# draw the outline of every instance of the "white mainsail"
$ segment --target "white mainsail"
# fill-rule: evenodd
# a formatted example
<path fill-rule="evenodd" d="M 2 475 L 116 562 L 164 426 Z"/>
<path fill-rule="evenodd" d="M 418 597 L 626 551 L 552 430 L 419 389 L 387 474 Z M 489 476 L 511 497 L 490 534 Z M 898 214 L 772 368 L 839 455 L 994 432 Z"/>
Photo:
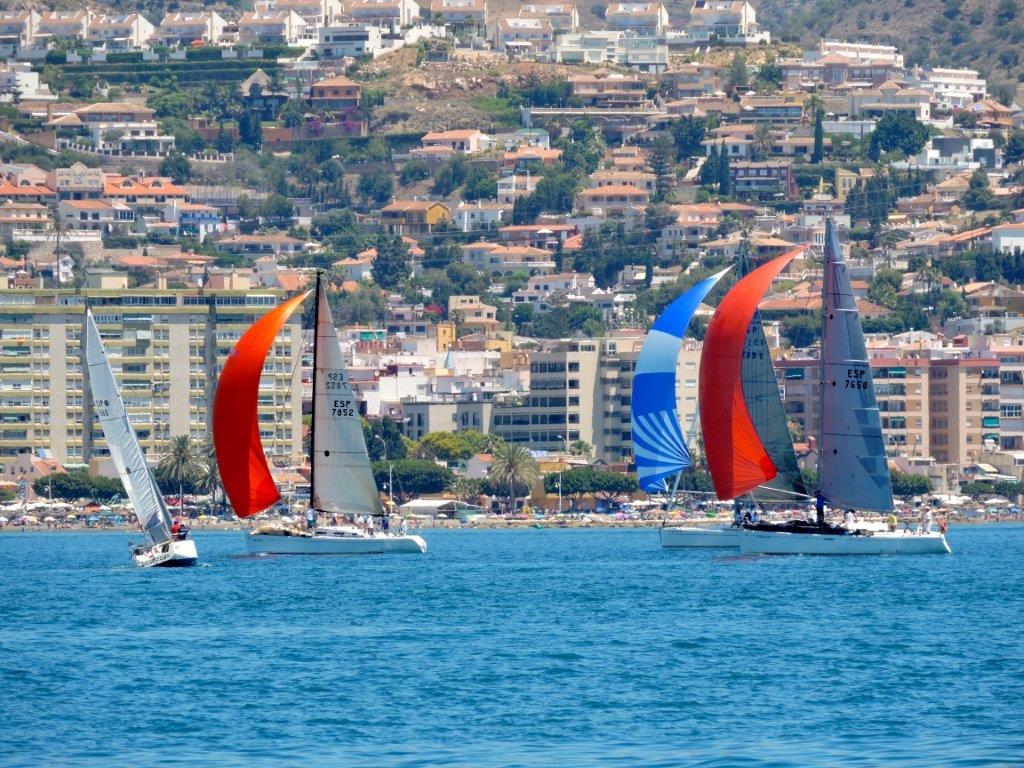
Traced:
<path fill-rule="evenodd" d="M 381 514 L 380 498 L 373 476 L 355 396 L 341 352 L 339 339 L 323 287 L 318 284 L 315 353 L 311 494 L 313 508 L 322 511 L 351 514 Z"/>
<path fill-rule="evenodd" d="M 128 417 L 96 325 L 91 312 L 87 310 L 86 317 L 85 349 L 94 411 L 98 418 L 112 459 L 131 502 L 144 530 L 153 543 L 169 540 L 171 520 L 165 504 Z"/>
<path fill-rule="evenodd" d="M 819 486 L 827 501 L 836 507 L 887 512 L 893 508 L 892 492 L 880 417 L 863 333 L 847 267 L 840 248 L 834 224 L 829 219 L 826 230 L 823 281 L 823 316 L 821 386 L 821 417 L 819 449 Z"/>

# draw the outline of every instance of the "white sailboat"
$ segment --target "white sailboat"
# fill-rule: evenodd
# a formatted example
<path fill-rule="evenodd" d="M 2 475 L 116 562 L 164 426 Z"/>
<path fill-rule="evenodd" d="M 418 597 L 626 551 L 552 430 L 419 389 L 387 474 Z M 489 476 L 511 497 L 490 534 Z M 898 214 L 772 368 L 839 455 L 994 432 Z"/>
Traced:
<path fill-rule="evenodd" d="M 820 390 L 819 457 L 818 472 L 820 493 L 832 508 L 886 513 L 894 510 L 891 483 L 880 417 L 862 328 L 846 265 L 832 220 L 827 221 L 824 256 Z M 901 554 L 950 553 L 950 549 L 942 532 L 899 530 L 870 530 L 823 525 L 818 530 L 746 529 L 740 535 L 741 552 L 754 554 Z"/>
<path fill-rule="evenodd" d="M 91 311 L 87 309 L 84 336 L 85 354 L 94 409 L 107 442 L 111 457 L 148 540 L 147 544 L 132 546 L 133 562 L 142 567 L 178 567 L 195 565 L 198 557 L 195 542 L 191 539 L 174 537 L 171 532 L 171 518 L 129 419 Z"/>
<path fill-rule="evenodd" d="M 677 411 L 676 369 L 683 338 L 697 309 L 724 274 L 724 270 L 697 283 L 671 303 L 655 321 L 645 341 L 636 365 L 631 399 L 632 433 L 639 486 L 648 493 L 670 493 L 666 513 L 671 511 L 677 500 L 678 488 L 682 474 L 693 466 L 688 441 L 681 428 Z M 739 528 L 735 526 L 701 526 L 691 525 L 665 526 L 660 527 L 660 541 L 664 548 L 738 547 Z"/>
<path fill-rule="evenodd" d="M 353 521 L 357 517 L 381 519 L 383 513 L 364 438 L 358 409 L 319 273 L 315 293 L 315 318 L 310 490 L 310 505 L 317 515 L 330 515 Z M 279 329 L 308 294 L 289 300 L 256 323 L 239 341 L 220 378 L 214 409 L 214 439 L 225 488 L 238 516 L 247 517 L 273 505 L 280 497 L 269 474 L 258 431 L 253 429 L 259 378 L 268 349 Z M 263 526 L 246 535 L 246 546 L 249 552 L 276 554 L 369 554 L 426 552 L 426 544 L 421 536 L 373 530 L 349 522 L 337 526 L 318 526 L 309 531 L 282 526 Z"/>

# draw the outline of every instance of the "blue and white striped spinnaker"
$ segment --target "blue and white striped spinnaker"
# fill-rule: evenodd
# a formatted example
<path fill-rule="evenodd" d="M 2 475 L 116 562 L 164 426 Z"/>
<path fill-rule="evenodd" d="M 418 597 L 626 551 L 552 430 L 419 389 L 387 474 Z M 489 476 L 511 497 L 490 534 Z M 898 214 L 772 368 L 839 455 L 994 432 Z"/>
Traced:
<path fill-rule="evenodd" d="M 669 489 L 666 480 L 691 466 L 692 462 L 677 412 L 676 371 L 682 340 L 696 310 L 721 277 L 726 273 L 726 269 L 695 284 L 668 306 L 655 322 L 644 343 L 636 365 L 633 383 L 632 404 L 632 434 L 639 485 L 645 492 L 656 493 Z"/>

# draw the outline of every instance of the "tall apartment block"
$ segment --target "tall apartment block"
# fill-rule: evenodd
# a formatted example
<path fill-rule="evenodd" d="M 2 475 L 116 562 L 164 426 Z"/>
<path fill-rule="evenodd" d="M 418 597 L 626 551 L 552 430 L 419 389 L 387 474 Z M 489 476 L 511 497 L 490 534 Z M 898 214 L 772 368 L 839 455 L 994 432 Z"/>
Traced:
<path fill-rule="evenodd" d="M 186 434 L 204 442 L 208 438 L 216 377 L 237 339 L 258 317 L 280 302 L 283 294 L 277 291 L 115 290 L 79 290 L 21 290 L 0 292 L 0 462 L 21 452 L 48 449 L 60 463 L 84 464 L 108 454 L 101 430 L 93 415 L 86 374 L 82 364 L 81 331 L 86 305 L 92 308 L 130 417 L 145 452 L 153 461 L 165 452 L 171 437 Z M 302 346 L 301 319 L 297 313 L 282 331 L 266 363 L 259 398 L 260 433 L 275 465 L 294 465 L 301 460 L 301 384 L 296 362 Z"/>
<path fill-rule="evenodd" d="M 645 334 L 639 330 L 612 331 L 606 338 L 558 341 L 530 354 L 530 390 L 527 394 L 503 396 L 494 400 L 492 431 L 510 442 L 526 444 L 531 449 L 557 451 L 563 450 L 574 441 L 582 440 L 593 445 L 595 457 L 608 462 L 630 461 L 632 457 L 631 408 L 632 381 Z M 678 410 L 684 432 L 690 433 L 697 407 L 697 379 L 701 345 L 696 341 L 687 339 L 681 352 L 677 374 L 677 394 Z"/>
<path fill-rule="evenodd" d="M 887 449 L 891 456 L 931 457 L 939 464 L 966 466 L 979 461 L 983 450 L 997 450 L 1000 445 L 1000 360 L 985 350 L 912 349 L 868 349 Z M 777 367 L 781 378 L 787 415 L 811 436 L 817 431 L 819 416 L 819 360 L 810 358 L 780 360 Z"/>

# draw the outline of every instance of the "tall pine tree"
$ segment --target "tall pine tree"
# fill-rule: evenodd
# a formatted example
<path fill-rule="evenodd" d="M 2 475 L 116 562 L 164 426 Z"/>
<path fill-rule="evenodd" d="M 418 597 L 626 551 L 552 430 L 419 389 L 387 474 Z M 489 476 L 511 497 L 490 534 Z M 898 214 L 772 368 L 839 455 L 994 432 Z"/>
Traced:
<path fill-rule="evenodd" d="M 709 188 L 714 185 L 718 177 L 718 151 L 717 146 L 712 145 L 701 168 L 700 175 L 700 184 Z"/>
<path fill-rule="evenodd" d="M 823 110 L 818 109 L 815 114 L 813 151 L 811 157 L 811 163 L 818 164 L 822 162 L 824 158 Z"/>
<path fill-rule="evenodd" d="M 731 190 L 730 167 L 730 161 L 724 145 L 719 154 L 717 172 L 717 179 L 720 195 L 729 195 Z"/>

